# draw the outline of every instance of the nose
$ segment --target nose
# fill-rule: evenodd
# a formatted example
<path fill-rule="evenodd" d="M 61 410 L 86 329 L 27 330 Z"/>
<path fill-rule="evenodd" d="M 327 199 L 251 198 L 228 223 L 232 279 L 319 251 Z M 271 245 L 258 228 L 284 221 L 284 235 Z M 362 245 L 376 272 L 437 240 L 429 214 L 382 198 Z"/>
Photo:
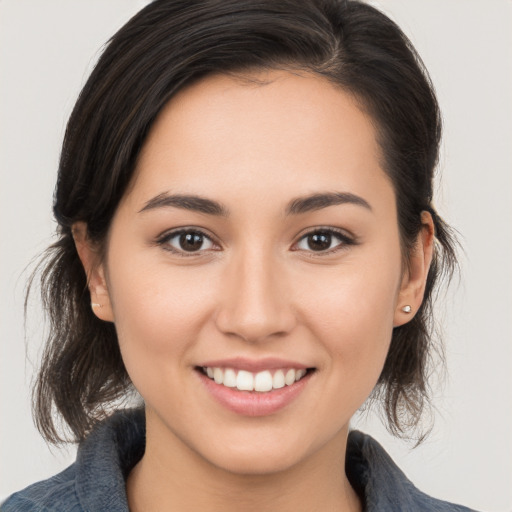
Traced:
<path fill-rule="evenodd" d="M 282 267 L 267 254 L 248 251 L 232 260 L 227 268 L 216 317 L 217 328 L 225 334 L 238 337 L 247 342 L 255 343 L 284 336 L 292 330 L 296 323 L 296 319 L 285 277 Z"/>

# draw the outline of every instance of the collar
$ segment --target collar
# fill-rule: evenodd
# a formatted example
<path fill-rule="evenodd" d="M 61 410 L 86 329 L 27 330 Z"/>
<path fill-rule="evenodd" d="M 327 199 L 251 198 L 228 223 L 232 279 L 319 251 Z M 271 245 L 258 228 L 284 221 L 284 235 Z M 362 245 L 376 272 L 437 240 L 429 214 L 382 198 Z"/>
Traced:
<path fill-rule="evenodd" d="M 76 464 L 76 491 L 80 502 L 85 510 L 108 510 L 112 512 L 128 512 L 125 482 L 130 471 L 144 454 L 145 444 L 145 417 L 143 409 L 125 409 L 117 412 L 96 426 L 88 437 L 79 447 Z M 447 512 L 471 512 L 469 509 L 433 499 L 417 489 L 396 465 L 379 443 L 369 436 L 359 431 L 350 431 L 348 438 L 345 468 L 348 479 L 363 501 L 365 512 L 395 512 L 404 510 Z"/>

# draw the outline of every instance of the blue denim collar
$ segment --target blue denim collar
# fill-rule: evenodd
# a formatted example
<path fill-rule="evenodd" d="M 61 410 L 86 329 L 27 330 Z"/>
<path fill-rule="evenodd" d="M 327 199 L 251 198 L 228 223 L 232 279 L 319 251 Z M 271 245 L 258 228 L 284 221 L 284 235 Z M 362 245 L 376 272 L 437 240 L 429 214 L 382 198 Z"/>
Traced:
<path fill-rule="evenodd" d="M 128 512 L 126 492 L 126 478 L 131 470 L 144 454 L 145 444 L 145 418 L 143 409 L 120 410 L 98 425 L 79 447 L 76 462 L 60 474 L 42 482 L 37 483 L 10 497 L 2 506 L 2 512 L 17 512 L 38 510 L 53 511 L 63 510 L 76 512 L 91 511 Z M 371 437 L 358 431 L 351 431 L 348 438 L 345 469 L 350 482 L 363 501 L 365 512 L 433 511 L 438 512 L 471 512 L 470 509 L 431 498 L 417 489 L 394 463 L 382 447 Z"/>

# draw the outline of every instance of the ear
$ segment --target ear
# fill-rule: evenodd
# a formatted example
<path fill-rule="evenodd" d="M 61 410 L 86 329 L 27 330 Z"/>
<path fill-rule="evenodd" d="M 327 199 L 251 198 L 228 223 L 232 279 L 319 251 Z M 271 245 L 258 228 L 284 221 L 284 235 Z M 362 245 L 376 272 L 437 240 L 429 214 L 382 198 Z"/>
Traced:
<path fill-rule="evenodd" d="M 421 220 L 422 226 L 417 238 L 416 243 L 409 256 L 407 269 L 403 276 L 396 307 L 394 319 L 394 327 L 402 325 L 406 323 L 412 319 L 420 307 L 423 300 L 427 278 L 433 255 L 434 247 L 434 238 L 435 231 L 432 217 L 429 212 L 423 211 L 421 215 Z M 408 313 L 407 306 L 411 307 Z"/>
<path fill-rule="evenodd" d="M 72 232 L 76 248 L 87 277 L 87 284 L 91 298 L 91 306 L 94 313 L 101 320 L 113 322 L 114 318 L 105 275 L 104 263 L 102 261 L 98 245 L 89 238 L 87 232 L 87 225 L 83 222 L 78 222 L 72 225 Z"/>

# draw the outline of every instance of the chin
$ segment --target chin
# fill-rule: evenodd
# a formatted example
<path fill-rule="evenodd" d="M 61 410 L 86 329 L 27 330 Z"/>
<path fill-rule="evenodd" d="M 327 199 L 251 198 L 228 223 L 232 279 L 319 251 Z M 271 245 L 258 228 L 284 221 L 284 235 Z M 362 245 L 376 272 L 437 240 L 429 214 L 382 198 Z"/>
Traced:
<path fill-rule="evenodd" d="M 283 435 L 273 442 L 267 439 L 260 438 L 259 442 L 254 442 L 255 436 L 248 435 L 242 443 L 219 443 L 208 450 L 203 451 L 202 456 L 211 464 L 218 468 L 233 474 L 260 476 L 287 471 L 308 458 L 309 452 L 305 450 L 306 443 L 283 443 Z"/>
<path fill-rule="evenodd" d="M 264 476 L 287 471 L 298 464 L 302 458 L 286 454 L 275 453 L 271 456 L 267 456 L 263 455 L 259 452 L 250 454 L 229 454 L 229 457 L 224 457 L 216 461 L 216 466 L 220 469 L 232 474 L 244 476 Z"/>

